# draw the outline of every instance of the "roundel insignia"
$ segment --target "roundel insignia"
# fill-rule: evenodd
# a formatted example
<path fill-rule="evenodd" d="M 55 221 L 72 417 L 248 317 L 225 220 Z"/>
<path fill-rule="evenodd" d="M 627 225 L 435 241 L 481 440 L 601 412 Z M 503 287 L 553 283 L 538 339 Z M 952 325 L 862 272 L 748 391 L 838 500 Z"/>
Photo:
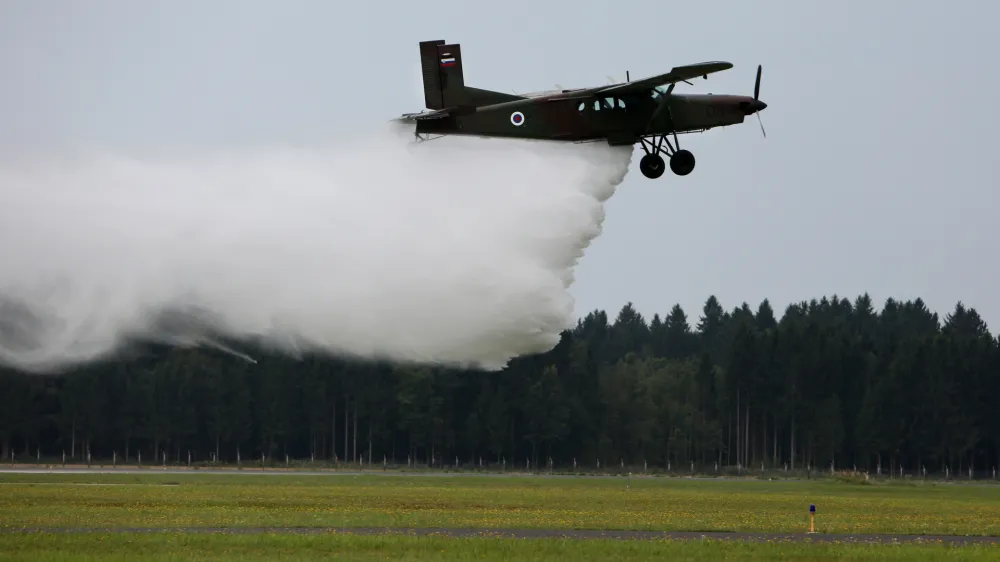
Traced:
<path fill-rule="evenodd" d="M 524 122 L 524 115 L 519 111 L 511 114 L 510 120 L 513 125 L 517 126 L 521 126 Z"/>

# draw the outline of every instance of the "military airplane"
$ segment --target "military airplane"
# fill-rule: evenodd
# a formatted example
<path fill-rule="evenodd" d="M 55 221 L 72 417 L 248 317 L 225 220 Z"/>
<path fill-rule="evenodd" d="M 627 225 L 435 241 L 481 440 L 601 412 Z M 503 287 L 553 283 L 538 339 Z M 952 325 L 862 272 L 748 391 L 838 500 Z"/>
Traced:
<path fill-rule="evenodd" d="M 612 146 L 641 144 L 645 154 L 640 161 L 640 171 L 648 178 L 659 178 L 666 168 L 661 152 L 668 154 L 670 170 L 684 177 L 694 170 L 696 160 L 691 152 L 680 148 L 677 135 L 742 123 L 747 116 L 757 114 L 768 106 L 759 99 L 761 69 L 758 65 L 753 96 L 672 93 L 676 84 L 717 72 L 733 68 L 730 62 L 708 62 L 676 67 L 667 73 L 633 81 L 626 75 L 626 82 L 595 87 L 528 93 L 519 95 L 465 86 L 460 44 L 448 44 L 443 40 L 419 42 L 426 112 L 404 114 L 396 120 L 415 123 L 415 135 L 422 140 L 438 135 L 462 135 L 579 142 L 606 140 Z"/>

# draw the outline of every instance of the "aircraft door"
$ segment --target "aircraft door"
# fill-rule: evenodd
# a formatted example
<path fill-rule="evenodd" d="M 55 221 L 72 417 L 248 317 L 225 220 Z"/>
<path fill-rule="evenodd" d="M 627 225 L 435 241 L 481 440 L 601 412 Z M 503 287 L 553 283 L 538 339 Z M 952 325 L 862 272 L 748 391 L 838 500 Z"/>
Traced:
<path fill-rule="evenodd" d="M 618 96 L 600 96 L 581 101 L 577 108 L 582 114 L 593 133 L 597 136 L 602 136 L 632 130 L 631 122 L 638 113 L 638 102 L 633 98 Z"/>
<path fill-rule="evenodd" d="M 616 111 L 616 101 L 614 97 L 597 97 L 591 103 L 591 108 L 593 112 L 593 122 L 596 129 L 602 134 L 606 134 L 615 129 L 615 121 L 620 118 Z"/>

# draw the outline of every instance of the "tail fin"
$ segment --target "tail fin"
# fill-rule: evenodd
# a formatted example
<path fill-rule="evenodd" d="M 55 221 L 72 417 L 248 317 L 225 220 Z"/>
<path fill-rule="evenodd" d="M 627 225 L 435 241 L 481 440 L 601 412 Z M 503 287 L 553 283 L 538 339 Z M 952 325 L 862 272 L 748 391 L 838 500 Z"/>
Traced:
<path fill-rule="evenodd" d="M 425 106 L 429 109 L 437 110 L 450 107 L 463 106 L 469 104 L 464 82 L 460 44 L 446 45 L 444 40 L 419 42 L 425 99 Z"/>

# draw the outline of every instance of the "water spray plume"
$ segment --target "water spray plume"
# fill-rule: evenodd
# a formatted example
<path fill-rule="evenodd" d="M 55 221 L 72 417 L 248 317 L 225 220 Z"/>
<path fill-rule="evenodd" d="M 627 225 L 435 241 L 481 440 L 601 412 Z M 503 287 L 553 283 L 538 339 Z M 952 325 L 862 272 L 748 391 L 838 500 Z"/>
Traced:
<path fill-rule="evenodd" d="M 499 370 L 514 356 L 550 350 L 573 321 L 572 270 L 589 242 L 600 233 L 604 204 L 627 173 L 632 147 L 455 138 L 413 144 L 411 129 L 392 127 L 387 131 L 317 149 L 291 148 L 236 152 L 170 160 L 136 159 L 107 154 L 48 159 L 43 165 L 0 164 L 0 364 L 31 372 L 52 372 L 112 355 L 137 339 L 226 348 L 212 338 L 251 339 L 288 353 L 319 353 Z"/>

